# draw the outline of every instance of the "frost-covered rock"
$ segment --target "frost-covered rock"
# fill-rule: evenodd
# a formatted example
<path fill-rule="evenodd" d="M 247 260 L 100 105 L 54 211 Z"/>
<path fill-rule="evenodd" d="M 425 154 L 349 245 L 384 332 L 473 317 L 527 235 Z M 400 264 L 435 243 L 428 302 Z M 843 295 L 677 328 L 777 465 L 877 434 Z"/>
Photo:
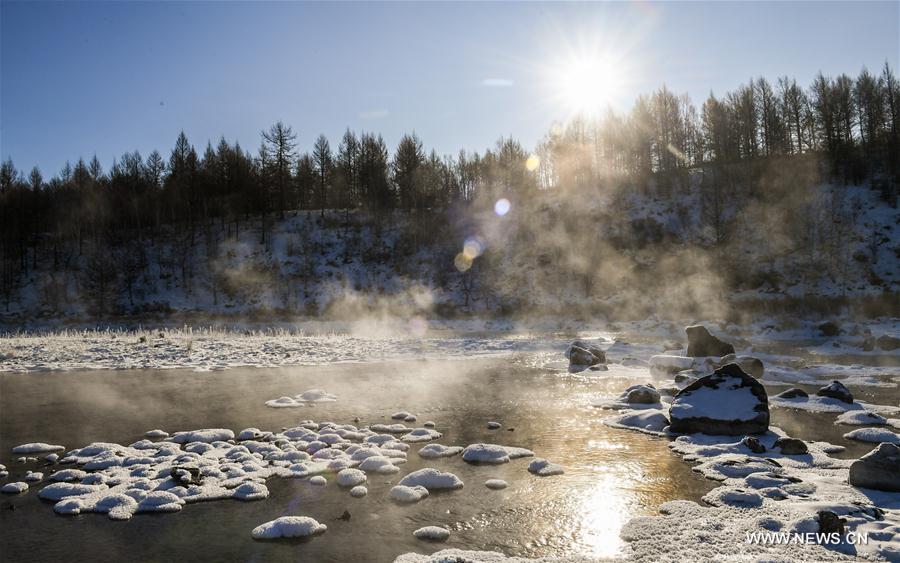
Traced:
<path fill-rule="evenodd" d="M 3 485 L 0 489 L 0 493 L 11 494 L 18 494 L 27 491 L 29 487 L 27 483 L 23 482 L 12 482 Z"/>
<path fill-rule="evenodd" d="M 429 490 L 450 489 L 458 489 L 464 486 L 464 482 L 452 473 L 446 472 L 442 472 L 434 468 L 423 468 L 408 474 L 404 478 L 400 480 L 399 485 L 410 487 L 421 486 Z"/>
<path fill-rule="evenodd" d="M 436 526 L 428 526 L 417 529 L 413 532 L 414 536 L 418 539 L 432 541 L 446 541 L 450 536 L 450 532 L 444 528 Z"/>
<path fill-rule="evenodd" d="M 606 362 L 605 351 L 579 340 L 576 340 L 568 346 L 564 356 L 570 361 L 570 367 L 577 366 L 589 367 Z"/>
<path fill-rule="evenodd" d="M 799 439 L 786 437 L 780 437 L 773 443 L 773 448 L 778 449 L 783 455 L 803 455 L 808 453 L 808 448 L 805 442 Z"/>
<path fill-rule="evenodd" d="M 485 486 L 490 489 L 495 490 L 499 490 L 504 489 L 508 487 L 508 483 L 506 481 L 499 479 L 490 479 L 485 482 Z"/>
<path fill-rule="evenodd" d="M 411 487 L 403 485 L 398 485 L 391 488 L 389 494 L 392 499 L 398 502 L 405 503 L 410 503 L 417 502 L 425 498 L 429 495 L 429 490 L 422 486 L 417 486 Z"/>
<path fill-rule="evenodd" d="M 776 396 L 782 399 L 808 398 L 808 394 L 804 389 L 794 387 L 784 391 Z"/>
<path fill-rule="evenodd" d="M 853 403 L 853 397 L 851 393 L 843 384 L 838 381 L 833 381 L 830 384 L 819 389 L 816 394 L 819 396 L 831 398 L 850 404 Z"/>
<path fill-rule="evenodd" d="M 707 328 L 701 325 L 693 325 L 685 328 L 688 341 L 687 351 L 686 355 L 690 357 L 704 357 L 711 356 L 720 357 L 736 353 L 733 345 L 725 342 L 710 333 Z"/>
<path fill-rule="evenodd" d="M 854 462 L 850 467 L 849 474 L 849 483 L 855 486 L 890 491 L 900 491 L 900 447 L 894 444 L 882 443 L 872 451 Z"/>
<path fill-rule="evenodd" d="M 891 431 L 883 428 L 860 428 L 844 434 L 844 438 L 866 442 L 881 443 L 900 444 L 900 434 Z"/>
<path fill-rule="evenodd" d="M 342 470 L 338 473 L 336 478 L 338 485 L 345 487 L 352 487 L 367 482 L 367 477 L 365 473 L 358 469 L 348 468 Z"/>
<path fill-rule="evenodd" d="M 439 444 L 428 444 L 419 450 L 419 456 L 428 459 L 444 457 L 451 457 L 457 455 L 463 451 L 463 448 L 459 446 L 446 446 Z"/>
<path fill-rule="evenodd" d="M 535 455 L 532 451 L 522 448 L 511 447 L 493 444 L 478 443 L 469 445 L 463 450 L 462 455 L 463 460 L 468 462 L 477 463 L 497 464 L 506 463 L 513 459 L 520 457 L 527 457 Z"/>
<path fill-rule="evenodd" d="M 318 522 L 312 518 L 304 516 L 284 516 L 260 525 L 253 529 L 251 533 L 252 538 L 257 540 L 282 538 L 305 537 L 312 536 L 323 533 L 327 530 L 327 526 Z"/>
<path fill-rule="evenodd" d="M 736 364 L 729 364 L 718 369 L 712 374 L 702 378 L 682 390 L 674 397 L 669 411 L 670 429 L 678 433 L 694 433 L 699 432 L 715 435 L 738 435 L 763 433 L 768 430 L 769 417 L 768 400 L 765 388 L 755 379 L 747 374 Z"/>
<path fill-rule="evenodd" d="M 835 424 L 858 425 L 882 425 L 887 424 L 887 419 L 881 415 L 865 410 L 857 410 L 855 411 L 848 411 L 843 413 L 836 418 Z"/>
<path fill-rule="evenodd" d="M 233 492 L 233 498 L 246 501 L 267 499 L 269 495 L 269 490 L 264 484 L 247 481 L 235 488 Z"/>
<path fill-rule="evenodd" d="M 564 469 L 559 465 L 553 463 L 545 459 L 537 458 L 529 462 L 528 471 L 539 476 L 550 476 L 564 474 Z"/>
<path fill-rule="evenodd" d="M 441 433 L 429 428 L 417 428 L 400 437 L 402 441 L 411 443 L 429 441 L 438 439 L 442 437 Z"/>
<path fill-rule="evenodd" d="M 183 444 L 191 442 L 198 442 L 209 443 L 217 441 L 224 441 L 231 440 L 235 438 L 234 432 L 229 429 L 224 429 L 219 428 L 215 429 L 204 429 L 198 430 L 177 432 L 171 437 L 171 441 L 179 444 Z"/>
<path fill-rule="evenodd" d="M 649 409 L 648 410 L 632 411 L 613 417 L 605 419 L 603 422 L 611 427 L 642 431 L 643 432 L 653 434 L 662 434 L 670 422 L 662 410 Z"/>
<path fill-rule="evenodd" d="M 660 402 L 660 394 L 654 386 L 650 384 L 642 385 L 639 384 L 628 387 L 622 394 L 620 398 L 623 402 L 638 404 L 655 404 Z"/>
<path fill-rule="evenodd" d="M 28 443 L 19 445 L 12 448 L 12 453 L 17 454 L 29 454 L 44 453 L 56 451 L 61 451 L 65 450 L 65 447 L 60 445 L 53 445 L 41 442 L 36 442 L 34 443 Z"/>

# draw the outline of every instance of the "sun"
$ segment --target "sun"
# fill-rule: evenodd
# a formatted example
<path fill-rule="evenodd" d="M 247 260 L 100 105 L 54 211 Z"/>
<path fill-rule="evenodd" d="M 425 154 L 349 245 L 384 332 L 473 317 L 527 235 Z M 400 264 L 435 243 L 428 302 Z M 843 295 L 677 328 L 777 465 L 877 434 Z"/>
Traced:
<path fill-rule="evenodd" d="M 559 74 L 557 85 L 561 100 L 572 113 L 588 116 L 595 116 L 611 104 L 620 93 L 622 82 L 620 74 L 610 60 L 602 57 L 577 58 L 563 66 Z"/>

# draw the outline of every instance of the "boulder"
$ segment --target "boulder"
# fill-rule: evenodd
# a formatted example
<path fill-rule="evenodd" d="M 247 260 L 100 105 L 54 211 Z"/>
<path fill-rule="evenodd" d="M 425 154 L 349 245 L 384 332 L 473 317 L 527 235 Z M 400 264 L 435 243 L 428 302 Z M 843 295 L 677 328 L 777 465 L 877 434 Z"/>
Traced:
<path fill-rule="evenodd" d="M 576 340 L 567 349 L 565 355 L 569 360 L 570 367 L 575 366 L 594 366 L 600 364 L 604 364 L 606 360 L 604 351 L 596 347 L 588 345 L 582 341 Z"/>
<path fill-rule="evenodd" d="M 827 321 L 818 325 L 818 329 L 821 335 L 827 337 L 835 337 L 840 335 L 840 328 L 838 324 L 832 321 Z"/>
<path fill-rule="evenodd" d="M 808 398 L 808 393 L 804 390 L 800 388 L 795 387 L 787 390 L 777 395 L 778 398 L 788 399 L 799 398 Z"/>
<path fill-rule="evenodd" d="M 712 374 L 701 378 L 676 394 L 672 402 L 670 410 L 671 430 L 678 433 L 694 433 L 699 432 L 715 435 L 732 435 L 759 434 L 767 431 L 769 420 L 768 398 L 764 387 L 755 379 L 743 371 L 739 365 L 733 363 L 721 367 Z"/>
<path fill-rule="evenodd" d="M 870 335 L 865 337 L 862 346 L 862 351 L 870 352 L 874 350 L 876 345 L 876 340 Z"/>
<path fill-rule="evenodd" d="M 845 531 L 844 526 L 847 521 L 832 511 L 819 511 L 817 517 L 819 528 L 819 533 L 826 534 L 838 533 L 843 538 Z"/>
<path fill-rule="evenodd" d="M 750 356 L 739 356 L 736 361 L 745 372 L 757 379 L 761 379 L 764 374 L 764 364 L 760 359 Z"/>
<path fill-rule="evenodd" d="M 689 326 L 685 329 L 688 339 L 687 357 L 704 357 L 711 356 L 720 357 L 736 353 L 733 345 L 725 342 L 714 336 L 702 325 Z"/>
<path fill-rule="evenodd" d="M 753 452 L 758 454 L 765 453 L 766 449 L 764 445 L 760 443 L 759 439 L 755 437 L 751 436 L 746 436 L 742 439 L 741 443 Z"/>
<path fill-rule="evenodd" d="M 833 398 L 849 404 L 853 404 L 853 397 L 851 393 L 843 384 L 838 381 L 833 381 L 832 383 L 818 390 L 816 394 L 819 396 Z"/>
<path fill-rule="evenodd" d="M 892 351 L 900 347 L 900 338 L 888 335 L 882 335 L 877 338 L 876 343 L 879 348 L 886 351 Z"/>
<path fill-rule="evenodd" d="M 783 455 L 802 455 L 808 453 L 808 449 L 806 444 L 803 440 L 786 437 L 780 437 L 773 443 L 773 448 L 778 448 Z"/>
<path fill-rule="evenodd" d="M 900 492 L 900 446 L 884 442 L 872 451 L 857 460 L 850 466 L 849 475 L 849 483 L 854 486 L 889 491 Z"/>
<path fill-rule="evenodd" d="M 621 395 L 621 400 L 626 403 L 653 404 L 660 402 L 660 394 L 653 385 L 648 384 L 646 385 L 634 385 L 627 388 Z"/>

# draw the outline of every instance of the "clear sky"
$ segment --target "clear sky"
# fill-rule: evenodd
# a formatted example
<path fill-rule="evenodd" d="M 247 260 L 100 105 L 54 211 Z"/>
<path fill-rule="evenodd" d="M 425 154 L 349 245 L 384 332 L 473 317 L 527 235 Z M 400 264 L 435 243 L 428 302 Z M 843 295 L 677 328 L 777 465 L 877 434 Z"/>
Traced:
<path fill-rule="evenodd" d="M 887 59 L 896 72 L 900 50 L 900 2 L 831 2 L 498 3 L 261 3 L 0 2 L 0 157 L 11 156 L 20 170 L 38 164 L 46 176 L 55 175 L 66 161 L 97 154 L 105 168 L 123 152 L 137 149 L 145 156 L 155 147 L 167 156 L 180 129 L 199 150 L 222 135 L 255 152 L 263 129 L 279 119 L 295 128 L 300 148 L 308 151 L 319 132 L 327 135 L 335 146 L 345 128 L 381 132 L 392 149 L 403 132 L 414 131 L 441 154 L 454 154 L 461 148 L 482 151 L 502 135 L 512 135 L 532 148 L 554 122 L 568 118 L 579 101 L 575 88 L 598 85 L 569 76 L 584 66 L 602 76 L 603 103 L 628 110 L 636 96 L 664 84 L 677 93 L 688 93 L 698 106 L 710 92 L 724 93 L 752 77 L 792 75 L 806 87 L 816 73 L 857 75 L 863 65 L 878 71 Z"/>

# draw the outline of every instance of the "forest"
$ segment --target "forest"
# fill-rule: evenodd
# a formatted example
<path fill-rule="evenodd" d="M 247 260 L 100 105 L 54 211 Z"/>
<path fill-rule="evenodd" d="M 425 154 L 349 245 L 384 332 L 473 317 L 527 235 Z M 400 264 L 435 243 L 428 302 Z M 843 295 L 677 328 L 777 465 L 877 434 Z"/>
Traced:
<path fill-rule="evenodd" d="M 345 265 L 387 265 L 393 277 L 456 294 L 455 310 L 517 310 L 535 303 L 512 290 L 517 274 L 539 295 L 561 291 L 553 276 L 563 276 L 581 301 L 627 289 L 655 287 L 660 273 L 688 276 L 701 269 L 716 269 L 716 292 L 796 286 L 811 290 L 825 283 L 852 292 L 861 271 L 869 294 L 874 287 L 889 297 L 897 292 L 897 273 L 889 267 L 899 252 L 894 228 L 900 167 L 900 85 L 887 62 L 880 71 L 830 77 L 819 74 L 806 88 L 789 77 L 752 79 L 721 96 L 710 95 L 700 106 L 664 86 L 636 100 L 630 112 L 577 117 L 553 126 L 533 151 L 509 137 L 482 153 L 461 150 L 455 155 L 438 155 L 414 133 L 404 135 L 392 149 L 378 133 L 346 131 L 335 147 L 321 134 L 309 151 L 298 146 L 293 126 L 278 121 L 261 132 L 260 146 L 254 152 L 224 138 L 198 149 L 182 131 L 168 154 L 127 152 L 106 168 L 96 157 L 68 162 L 50 178 L 37 168 L 19 170 L 9 158 L 0 167 L 0 310 L 53 315 L 71 301 L 80 299 L 94 316 L 168 310 L 168 305 L 142 297 L 150 283 L 223 300 L 240 300 L 248 275 L 234 276 L 235 261 L 222 260 L 230 242 L 249 235 L 272 254 L 272 233 L 290 216 L 305 216 L 307 232 L 291 239 L 290 254 L 303 263 L 301 268 L 252 277 L 270 285 L 285 277 L 305 279 L 296 299 L 282 299 L 273 308 L 318 315 L 323 305 L 309 307 L 310 281 L 318 276 L 317 263 L 326 260 L 328 239 L 311 235 L 309 229 L 332 229 L 339 237 Z M 849 197 L 851 186 L 864 186 L 890 214 L 878 228 L 861 220 L 862 201 Z M 511 204 L 508 222 L 499 230 L 484 225 L 499 199 Z M 648 206 L 675 220 L 675 226 L 634 210 Z M 672 267 L 670 257 L 691 257 L 692 268 Z M 414 260 L 422 252 L 432 261 L 424 268 Z M 391 229 L 396 233 L 389 246 L 381 241 Z M 33 291 L 35 303 L 23 303 L 26 291 Z M 356 281 L 350 285 L 363 292 L 372 289 Z"/>

